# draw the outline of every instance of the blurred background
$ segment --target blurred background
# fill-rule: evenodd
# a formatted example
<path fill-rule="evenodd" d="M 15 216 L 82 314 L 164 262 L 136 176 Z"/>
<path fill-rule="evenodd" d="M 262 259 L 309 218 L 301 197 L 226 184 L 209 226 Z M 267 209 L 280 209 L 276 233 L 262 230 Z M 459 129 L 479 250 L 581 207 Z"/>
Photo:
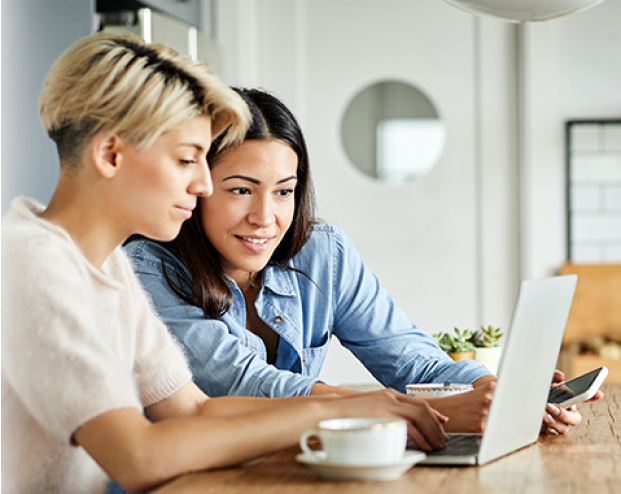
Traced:
<path fill-rule="evenodd" d="M 621 1 L 609 0 L 581 12 L 538 23 L 512 23 L 468 13 L 438 0 L 2 0 L 2 108 L 2 214 L 16 195 L 28 195 L 46 204 L 54 190 L 59 168 L 53 143 L 44 135 L 38 120 L 38 98 L 43 77 L 57 56 L 75 40 L 99 29 L 131 31 L 152 42 L 163 42 L 192 57 L 204 60 L 230 85 L 265 87 L 284 100 L 297 116 L 307 136 L 321 219 L 344 228 L 369 265 L 414 323 L 430 333 L 491 325 L 507 330 L 521 279 L 551 275 L 577 264 L 598 265 L 605 273 L 595 286 L 618 286 L 621 253 Z M 613 314 L 595 328 L 592 314 L 621 305 L 620 291 L 605 289 L 610 304 L 601 310 L 589 303 L 583 325 L 565 344 L 570 354 L 567 370 L 583 352 L 594 353 L 584 341 L 595 338 L 608 345 L 621 333 L 621 318 Z M 374 382 L 372 377 L 333 339 L 322 377 L 333 384 Z M 614 352 L 604 358 L 621 366 Z"/>

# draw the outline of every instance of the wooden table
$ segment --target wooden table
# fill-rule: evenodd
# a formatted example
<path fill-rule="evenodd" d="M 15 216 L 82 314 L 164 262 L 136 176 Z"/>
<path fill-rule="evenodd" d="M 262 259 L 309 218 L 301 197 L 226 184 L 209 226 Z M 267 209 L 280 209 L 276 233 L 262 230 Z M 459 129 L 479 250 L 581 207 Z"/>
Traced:
<path fill-rule="evenodd" d="M 537 444 L 481 467 L 466 467 L 456 468 L 416 466 L 396 481 L 326 481 L 308 467 L 297 463 L 294 458 L 300 449 L 293 448 L 250 462 L 240 467 L 185 475 L 153 492 L 159 494 L 237 493 L 242 494 L 328 494 L 332 493 L 379 494 L 419 493 L 423 494 L 522 493 L 560 494 L 568 493 L 615 494 L 621 493 L 621 384 L 608 384 L 603 386 L 606 397 L 598 402 L 579 405 L 584 420 L 567 435 L 541 435 Z"/>

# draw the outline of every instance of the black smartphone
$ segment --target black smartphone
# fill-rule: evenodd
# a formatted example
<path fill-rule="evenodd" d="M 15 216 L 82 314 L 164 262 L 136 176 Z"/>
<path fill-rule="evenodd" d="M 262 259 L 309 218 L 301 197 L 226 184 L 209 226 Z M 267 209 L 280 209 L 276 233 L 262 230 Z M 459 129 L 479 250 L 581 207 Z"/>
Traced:
<path fill-rule="evenodd" d="M 553 385 L 549 393 L 548 402 L 553 403 L 565 408 L 592 398 L 598 390 L 608 373 L 607 367 L 601 367 L 569 381 Z"/>

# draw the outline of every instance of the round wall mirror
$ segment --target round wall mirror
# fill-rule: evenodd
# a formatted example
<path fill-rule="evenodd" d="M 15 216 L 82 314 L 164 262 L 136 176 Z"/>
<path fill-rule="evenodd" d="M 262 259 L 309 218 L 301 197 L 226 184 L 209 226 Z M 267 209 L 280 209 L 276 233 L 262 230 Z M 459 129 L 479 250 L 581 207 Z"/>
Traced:
<path fill-rule="evenodd" d="M 382 183 L 397 184 L 418 179 L 430 171 L 438 160 L 443 150 L 446 137 L 446 128 L 431 100 L 421 91 L 412 85 L 399 81 L 381 81 L 368 86 L 355 95 L 347 106 L 341 122 L 341 141 L 348 157 L 357 169 Z"/>

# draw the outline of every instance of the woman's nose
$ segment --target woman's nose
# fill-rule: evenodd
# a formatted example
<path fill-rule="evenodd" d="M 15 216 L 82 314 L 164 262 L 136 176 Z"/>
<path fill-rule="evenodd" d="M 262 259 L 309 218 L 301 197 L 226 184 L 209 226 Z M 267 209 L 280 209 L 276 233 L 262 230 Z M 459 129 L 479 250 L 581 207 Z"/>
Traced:
<path fill-rule="evenodd" d="M 268 198 L 257 198 L 253 205 L 253 207 L 248 216 L 248 219 L 250 223 L 263 227 L 267 227 L 274 223 L 275 220 L 273 211 L 270 202 Z"/>
<path fill-rule="evenodd" d="M 190 186 L 189 191 L 192 194 L 198 196 L 209 196 L 213 194 L 213 184 L 209 167 L 209 166 L 206 160 L 198 166 L 197 165 L 195 177 Z"/>

